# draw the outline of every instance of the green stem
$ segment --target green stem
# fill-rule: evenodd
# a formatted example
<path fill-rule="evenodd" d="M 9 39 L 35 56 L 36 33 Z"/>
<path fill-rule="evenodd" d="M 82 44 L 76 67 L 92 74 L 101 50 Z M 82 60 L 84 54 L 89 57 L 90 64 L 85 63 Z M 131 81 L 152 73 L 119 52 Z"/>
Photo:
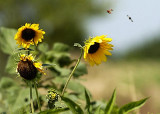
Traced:
<path fill-rule="evenodd" d="M 31 106 L 32 114 L 34 114 L 34 112 L 33 102 L 32 93 L 32 82 L 30 82 L 30 100 Z"/>
<path fill-rule="evenodd" d="M 37 101 L 39 110 L 41 113 L 41 107 L 38 94 L 37 86 L 35 82 L 34 81 L 34 85 L 36 93 Z"/>
<path fill-rule="evenodd" d="M 78 59 L 76 64 L 74 68 L 69 76 L 69 77 L 63 89 L 61 96 L 63 96 L 66 89 L 69 83 L 70 79 L 71 79 L 73 74 L 77 67 L 80 62 L 82 56 L 83 50 L 81 47 L 81 53 L 79 58 Z"/>
<path fill-rule="evenodd" d="M 28 50 L 27 54 L 30 55 L 30 51 Z"/>

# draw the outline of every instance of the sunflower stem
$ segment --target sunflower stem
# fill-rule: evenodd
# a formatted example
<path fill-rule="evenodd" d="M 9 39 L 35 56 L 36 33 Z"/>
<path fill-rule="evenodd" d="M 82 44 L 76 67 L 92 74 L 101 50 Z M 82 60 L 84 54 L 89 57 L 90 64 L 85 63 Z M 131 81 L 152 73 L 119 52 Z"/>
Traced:
<path fill-rule="evenodd" d="M 40 103 L 39 98 L 37 87 L 36 81 L 35 83 L 34 81 L 34 85 L 36 93 L 37 101 L 39 110 L 41 113 L 41 107 Z"/>
<path fill-rule="evenodd" d="M 63 89 L 61 96 L 63 96 L 66 89 L 68 85 L 71 78 L 72 78 L 73 74 L 77 67 L 80 62 L 82 56 L 83 50 L 83 48 L 81 48 L 81 53 L 79 58 L 78 59 L 76 64 L 74 68 L 70 74 L 68 79 Z"/>
<path fill-rule="evenodd" d="M 30 82 L 30 101 L 32 114 L 34 114 L 34 112 L 33 102 L 32 93 L 32 82 Z"/>

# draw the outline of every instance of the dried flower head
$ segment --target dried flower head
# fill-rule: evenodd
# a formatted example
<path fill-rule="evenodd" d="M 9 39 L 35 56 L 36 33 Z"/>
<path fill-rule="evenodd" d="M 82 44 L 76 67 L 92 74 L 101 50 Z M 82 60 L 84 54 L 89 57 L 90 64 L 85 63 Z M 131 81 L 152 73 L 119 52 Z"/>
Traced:
<path fill-rule="evenodd" d="M 32 54 L 28 55 L 22 54 L 20 57 L 20 61 L 18 63 L 17 70 L 21 77 L 22 77 L 27 80 L 32 80 L 36 78 L 37 74 L 38 70 L 39 71 L 45 74 L 43 70 L 42 65 L 41 63 L 34 62 L 34 56 L 33 58 Z"/>

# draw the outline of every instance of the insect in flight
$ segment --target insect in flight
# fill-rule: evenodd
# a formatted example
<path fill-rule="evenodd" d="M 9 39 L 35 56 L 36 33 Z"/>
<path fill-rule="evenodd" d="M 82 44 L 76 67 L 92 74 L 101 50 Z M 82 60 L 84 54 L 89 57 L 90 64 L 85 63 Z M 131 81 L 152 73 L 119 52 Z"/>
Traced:
<path fill-rule="evenodd" d="M 114 9 L 109 9 L 111 10 L 107 10 L 107 13 L 111 14 L 113 10 Z"/>
<path fill-rule="evenodd" d="M 128 15 L 127 14 L 128 19 L 132 21 L 130 22 L 133 22 L 132 18 Z"/>

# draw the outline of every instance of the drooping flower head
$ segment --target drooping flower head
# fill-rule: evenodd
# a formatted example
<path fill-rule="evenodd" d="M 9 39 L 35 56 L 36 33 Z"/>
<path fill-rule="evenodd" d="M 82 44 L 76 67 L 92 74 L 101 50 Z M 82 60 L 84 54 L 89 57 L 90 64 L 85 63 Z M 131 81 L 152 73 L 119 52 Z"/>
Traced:
<path fill-rule="evenodd" d="M 34 56 L 33 58 L 32 54 L 28 55 L 23 54 L 21 55 L 20 56 L 20 62 L 19 60 L 17 70 L 21 77 L 22 77 L 27 80 L 32 80 L 36 78 L 38 71 L 39 71 L 44 74 L 45 74 L 42 67 L 42 64 L 37 62 L 34 62 Z"/>
<path fill-rule="evenodd" d="M 15 43 L 19 44 L 20 47 L 21 45 L 26 49 L 30 47 L 30 44 L 33 45 L 35 44 L 36 45 L 39 43 L 37 42 L 42 42 L 43 36 L 45 33 L 45 32 L 40 29 L 39 28 L 39 24 L 32 24 L 26 23 L 25 25 L 19 28 L 17 33 L 16 34 L 14 39 L 18 42 Z"/>
<path fill-rule="evenodd" d="M 101 36 L 97 36 L 93 38 L 88 38 L 90 39 L 85 42 L 84 51 L 84 59 L 89 62 L 92 67 L 95 63 L 97 65 L 101 64 L 102 61 L 105 61 L 103 62 L 107 61 L 107 59 L 106 55 L 112 55 L 109 51 L 114 49 L 112 49 L 113 45 L 108 43 L 112 41 L 112 39 L 110 38 L 106 38 L 107 35 L 103 35 Z"/>

